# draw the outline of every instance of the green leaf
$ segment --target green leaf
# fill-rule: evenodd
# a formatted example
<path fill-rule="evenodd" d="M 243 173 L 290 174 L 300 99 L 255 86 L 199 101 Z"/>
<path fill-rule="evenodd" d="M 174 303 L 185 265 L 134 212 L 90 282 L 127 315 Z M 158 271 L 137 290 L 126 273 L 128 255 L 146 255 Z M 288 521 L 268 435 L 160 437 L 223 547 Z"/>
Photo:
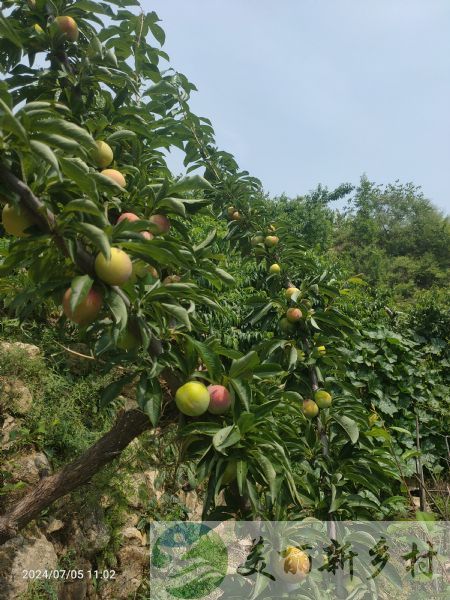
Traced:
<path fill-rule="evenodd" d="M 333 418 L 345 431 L 354 445 L 358 441 L 359 435 L 359 430 L 358 426 L 355 421 L 344 415 L 333 414 Z"/>
<path fill-rule="evenodd" d="M 161 387 L 157 378 L 148 378 L 147 374 L 143 373 L 137 386 L 136 395 L 137 403 L 144 413 L 148 415 L 153 426 L 156 427 L 159 421 L 161 413 L 162 401 L 163 396 Z"/>
<path fill-rule="evenodd" d="M 20 37 L 17 32 L 12 25 L 13 22 L 18 23 L 12 19 L 6 18 L 0 12 L 0 37 L 8 40 L 14 44 L 18 49 L 23 47 L 22 41 Z"/>
<path fill-rule="evenodd" d="M 250 385 L 245 381 L 238 379 L 231 379 L 230 382 L 235 391 L 245 410 L 248 412 L 250 411 L 250 407 L 252 394 Z"/>
<path fill-rule="evenodd" d="M 34 130 L 42 130 L 48 133 L 52 133 L 66 137 L 70 139 L 78 141 L 83 146 L 89 150 L 96 150 L 96 145 L 95 141 L 87 131 L 74 123 L 65 120 L 61 118 L 57 119 L 47 119 L 34 123 Z"/>
<path fill-rule="evenodd" d="M 259 364 L 259 357 L 255 351 L 251 351 L 246 355 L 233 361 L 230 369 L 229 376 L 234 379 L 251 374 L 251 370 Z"/>
<path fill-rule="evenodd" d="M 137 135 L 135 132 L 128 130 L 123 129 L 113 133 L 106 138 L 107 143 L 128 139 L 133 140 L 133 141 L 137 139 Z"/>
<path fill-rule="evenodd" d="M 107 225 L 106 220 L 102 212 L 99 208 L 96 203 L 89 199 L 81 198 L 82 199 L 77 199 L 70 202 L 64 207 L 63 212 L 74 212 L 76 213 L 81 212 L 95 216 L 105 220 L 105 225 Z"/>
<path fill-rule="evenodd" d="M 30 146 L 31 150 L 41 158 L 50 164 L 54 168 L 57 173 L 59 173 L 59 164 L 55 154 L 47 145 L 41 142 L 34 140 L 30 140 Z"/>
<path fill-rule="evenodd" d="M 133 379 L 133 375 L 126 375 L 118 380 L 113 382 L 106 387 L 103 391 L 101 395 L 100 402 L 100 406 L 104 407 L 112 402 L 120 393 L 125 385 Z"/>
<path fill-rule="evenodd" d="M 28 144 L 28 139 L 27 132 L 17 118 L 15 117 L 10 109 L 4 101 L 0 97 L 0 110 L 1 126 L 3 130 L 8 131 L 14 134 L 21 141 L 25 144 Z"/>
<path fill-rule="evenodd" d="M 253 316 L 250 320 L 250 324 L 254 325 L 255 324 L 270 311 L 273 305 L 272 302 L 270 302 L 267 304 L 255 314 Z"/>
<path fill-rule="evenodd" d="M 60 157 L 59 161 L 61 169 L 66 177 L 76 183 L 83 192 L 90 196 L 97 197 L 97 187 L 93 178 L 93 174 L 89 172 L 89 169 L 85 162 L 78 158 L 72 158 Z"/>
<path fill-rule="evenodd" d="M 217 267 L 213 269 L 213 272 L 223 281 L 227 284 L 231 285 L 231 284 L 235 283 L 235 279 L 228 273 L 222 269 L 218 267 Z"/>
<path fill-rule="evenodd" d="M 258 452 L 257 456 L 258 466 L 269 486 L 272 498 L 272 502 L 275 502 L 277 495 L 276 475 L 276 471 L 271 462 L 262 452 Z"/>
<path fill-rule="evenodd" d="M 172 315 L 179 321 L 185 325 L 190 332 L 192 328 L 188 313 L 186 309 L 178 305 L 163 303 L 159 305 L 168 313 Z"/>
<path fill-rule="evenodd" d="M 288 400 L 295 402 L 293 403 L 297 403 L 300 405 L 303 401 L 303 400 L 302 396 L 298 393 L 294 391 L 284 391 L 283 393 L 283 397 Z"/>
<path fill-rule="evenodd" d="M 411 437 L 415 436 L 414 435 L 412 432 L 404 428 L 396 426 L 390 426 L 389 429 L 392 430 L 402 433 Z"/>
<path fill-rule="evenodd" d="M 378 427 L 373 427 L 368 431 L 364 434 L 370 437 L 376 437 L 384 439 L 387 441 L 389 441 L 391 437 L 389 433 L 389 432 L 382 428 Z"/>
<path fill-rule="evenodd" d="M 120 332 L 124 330 L 127 324 L 128 318 L 128 314 L 127 307 L 124 301 L 120 295 L 112 291 L 108 298 L 107 302 L 110 309 L 114 317 L 114 319 L 119 328 Z"/>
<path fill-rule="evenodd" d="M 230 425 L 220 430 L 214 435 L 212 440 L 213 444 L 217 451 L 221 452 L 225 449 L 235 444 L 240 441 L 241 437 L 239 430 L 237 429 L 235 425 Z"/>
<path fill-rule="evenodd" d="M 198 252 L 203 249 L 209 246 L 215 239 L 217 235 L 217 231 L 218 230 L 214 229 L 213 230 L 209 232 L 206 238 L 199 244 L 195 246 L 194 247 L 194 252 Z"/>
<path fill-rule="evenodd" d="M 199 175 L 193 175 L 195 176 L 187 177 L 183 178 L 180 180 L 170 188 L 170 194 L 178 194 L 183 193 L 187 191 L 208 190 L 212 190 L 213 186 L 205 179 Z"/>
<path fill-rule="evenodd" d="M 255 414 L 248 412 L 243 412 L 240 416 L 238 420 L 237 425 L 242 436 L 243 435 L 252 428 L 255 423 L 256 419 Z"/>
<path fill-rule="evenodd" d="M 215 351 L 206 344 L 188 336 L 188 341 L 196 350 L 207 368 L 210 375 L 213 380 L 218 381 L 220 380 L 222 367 L 221 368 L 221 363 L 219 358 Z"/>
<path fill-rule="evenodd" d="M 185 426 L 181 431 L 182 436 L 200 435 L 204 435 L 213 436 L 221 429 L 221 425 L 217 423 L 205 422 L 198 422 L 194 423 L 191 423 Z"/>
<path fill-rule="evenodd" d="M 163 29 L 156 23 L 152 22 L 151 24 L 150 22 L 150 29 L 153 35 L 162 47 L 163 46 L 165 41 L 165 33 Z"/>
<path fill-rule="evenodd" d="M 108 237 L 104 231 L 94 225 L 86 223 L 77 223 L 76 227 L 78 231 L 87 237 L 93 244 L 104 256 L 108 260 L 110 260 L 111 252 L 110 244 Z"/>
<path fill-rule="evenodd" d="M 263 378 L 265 379 L 277 376 L 279 376 L 283 370 L 279 364 L 273 363 L 262 363 L 254 368 L 253 373 L 255 377 Z"/>
<path fill-rule="evenodd" d="M 238 487 L 240 495 L 242 496 L 246 480 L 248 470 L 248 466 L 246 462 L 242 460 L 238 460 L 236 464 L 236 471 Z"/>
<path fill-rule="evenodd" d="M 75 277 L 72 281 L 71 285 L 70 308 L 73 313 L 77 307 L 87 296 L 93 284 L 93 280 L 87 275 Z"/>
<path fill-rule="evenodd" d="M 412 449 L 407 451 L 402 455 L 402 459 L 405 461 L 406 461 L 411 458 L 421 457 L 420 456 L 422 455 L 422 452 L 415 449 Z"/>
<path fill-rule="evenodd" d="M 178 215 L 185 217 L 186 215 L 186 211 L 185 206 L 181 200 L 174 198 L 166 197 L 158 202 L 155 207 L 155 210 L 161 209 L 161 208 Z"/>
<path fill-rule="evenodd" d="M 420 511 L 416 511 L 416 519 L 417 521 L 428 522 L 432 522 L 436 521 L 436 515 L 433 513 Z"/>
<path fill-rule="evenodd" d="M 269 414 L 276 408 L 280 405 L 280 400 L 279 399 L 275 400 L 267 401 L 256 409 L 254 411 L 255 418 L 258 420 L 263 418 L 268 414 Z"/>

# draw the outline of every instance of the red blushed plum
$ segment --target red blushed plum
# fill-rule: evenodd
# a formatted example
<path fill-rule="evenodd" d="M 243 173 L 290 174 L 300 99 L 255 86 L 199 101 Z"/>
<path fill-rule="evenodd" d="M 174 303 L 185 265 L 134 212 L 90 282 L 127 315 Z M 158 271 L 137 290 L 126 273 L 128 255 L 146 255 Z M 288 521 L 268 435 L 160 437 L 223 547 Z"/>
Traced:
<path fill-rule="evenodd" d="M 224 414 L 228 410 L 231 405 L 231 396 L 228 390 L 224 386 L 220 385 L 211 385 L 207 387 L 210 397 L 210 401 L 209 405 L 208 410 L 211 414 L 218 415 Z"/>
<path fill-rule="evenodd" d="M 149 221 L 152 223 L 157 227 L 159 235 L 160 234 L 164 234 L 168 232 L 171 226 L 169 219 L 164 215 L 158 214 L 157 214 L 150 216 Z"/>
<path fill-rule="evenodd" d="M 139 220 L 139 218 L 136 214 L 129 212 L 125 212 L 127 213 L 122 213 L 117 220 L 117 224 L 118 224 L 125 220 L 132 222 Z"/>
<path fill-rule="evenodd" d="M 93 289 L 90 290 L 84 300 L 78 305 L 74 311 L 71 310 L 70 304 L 70 300 L 72 292 L 71 288 L 68 288 L 64 295 L 62 303 L 64 313 L 68 319 L 77 324 L 83 326 L 92 323 L 98 315 L 101 309 L 103 301 L 103 298 L 101 293 Z"/>

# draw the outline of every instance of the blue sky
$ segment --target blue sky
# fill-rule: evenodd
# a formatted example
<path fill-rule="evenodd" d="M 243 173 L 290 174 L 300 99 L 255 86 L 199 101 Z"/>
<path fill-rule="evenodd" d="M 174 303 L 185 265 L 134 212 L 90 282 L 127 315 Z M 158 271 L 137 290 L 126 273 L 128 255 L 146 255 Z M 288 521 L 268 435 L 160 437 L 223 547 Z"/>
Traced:
<path fill-rule="evenodd" d="M 233 153 L 242 167 L 261 179 L 266 190 L 275 195 L 284 192 L 291 196 L 304 193 L 321 183 L 331 188 L 343 182 L 357 183 L 363 173 L 378 183 L 413 181 L 439 207 L 450 213 L 450 191 L 447 183 L 450 164 L 450 0 L 277 0 L 143 0 L 144 9 L 157 11 L 167 35 L 165 47 L 174 66 L 196 84 L 199 90 L 191 102 L 195 113 L 212 118 L 219 146 Z M 178 173 L 181 169 L 179 160 L 174 156 L 172 163 Z"/>

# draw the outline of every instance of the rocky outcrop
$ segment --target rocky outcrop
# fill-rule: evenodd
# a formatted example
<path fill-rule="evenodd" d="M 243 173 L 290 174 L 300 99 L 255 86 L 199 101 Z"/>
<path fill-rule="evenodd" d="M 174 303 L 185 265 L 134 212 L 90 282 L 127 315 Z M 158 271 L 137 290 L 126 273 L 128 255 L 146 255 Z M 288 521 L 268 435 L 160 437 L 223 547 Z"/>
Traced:
<path fill-rule="evenodd" d="M 14 415 L 27 415 L 31 409 L 33 401 L 33 397 L 28 387 L 19 379 L 5 378 L 0 381 L 1 386 L 0 391 L 0 404 L 4 412 Z"/>
<path fill-rule="evenodd" d="M 25 353 L 29 359 L 34 359 L 40 356 L 41 352 L 38 346 L 30 344 L 19 342 L 14 342 L 0 341 L 0 352 L 6 353 L 15 351 L 19 350 Z"/>
<path fill-rule="evenodd" d="M 19 598 L 21 594 L 25 593 L 31 580 L 27 575 L 31 572 L 56 569 L 58 562 L 58 557 L 52 544 L 42 535 L 38 533 L 38 536 L 29 539 L 19 536 L 0 547 L 0 600 L 7 600 Z"/>
<path fill-rule="evenodd" d="M 12 483 L 16 483 L 23 482 L 31 485 L 37 483 L 41 478 L 51 474 L 51 466 L 45 454 L 41 452 L 32 451 L 32 453 L 14 456 L 5 462 L 3 466 L 4 470 L 9 473 L 9 481 Z"/>

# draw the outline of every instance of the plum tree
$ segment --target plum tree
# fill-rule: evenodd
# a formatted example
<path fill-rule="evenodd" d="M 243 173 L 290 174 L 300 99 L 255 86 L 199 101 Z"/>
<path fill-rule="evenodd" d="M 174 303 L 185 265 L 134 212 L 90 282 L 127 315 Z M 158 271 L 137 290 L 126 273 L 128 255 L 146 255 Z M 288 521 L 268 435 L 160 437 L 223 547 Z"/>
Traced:
<path fill-rule="evenodd" d="M 170 229 L 171 225 L 170 220 L 165 215 L 159 214 L 153 214 L 149 219 L 150 222 L 154 224 L 157 228 L 159 234 L 163 234 L 167 233 Z"/>
<path fill-rule="evenodd" d="M 133 267 L 131 259 L 124 251 L 118 248 L 110 248 L 110 259 L 106 258 L 102 252 L 98 254 L 95 260 L 95 271 L 97 275 L 101 280 L 110 285 L 121 285 L 130 279 Z"/>
<path fill-rule="evenodd" d="M 98 315 L 102 307 L 103 301 L 103 295 L 98 291 L 91 288 L 84 299 L 79 302 L 74 310 L 72 310 L 71 303 L 72 289 L 68 288 L 64 294 L 62 302 L 64 314 L 70 320 L 79 325 L 84 326 L 94 322 Z"/>
<path fill-rule="evenodd" d="M 107 177 L 111 179 L 118 185 L 123 188 L 127 187 L 126 186 L 126 180 L 122 173 L 118 170 L 109 168 L 110 169 L 103 169 L 101 172 L 102 175 Z"/>
<path fill-rule="evenodd" d="M 96 149 L 93 155 L 95 161 L 98 167 L 104 169 L 110 165 L 114 159 L 114 155 L 112 150 L 110 146 L 105 142 L 99 139 L 96 143 Z"/>
<path fill-rule="evenodd" d="M 75 20 L 70 16 L 65 16 L 63 15 L 55 17 L 55 23 L 59 31 L 67 37 L 67 39 L 73 42 L 77 41 L 79 35 L 79 31 L 78 26 Z"/>
<path fill-rule="evenodd" d="M 237 221 L 241 220 L 242 217 L 239 211 L 234 211 L 231 217 L 231 218 L 233 221 Z"/>
<path fill-rule="evenodd" d="M 175 396 L 175 401 L 179 411 L 188 416 L 194 417 L 201 415 L 207 411 L 210 403 L 210 395 L 206 386 L 200 382 L 192 381 L 186 383 L 177 390 Z"/>
<path fill-rule="evenodd" d="M 117 424 L 90 449 L 30 493 L 26 506 L 18 504 L 0 523 L 0 542 L 13 536 L 53 501 L 83 484 L 150 426 L 172 427 L 180 421 L 179 438 L 188 438 L 196 425 L 195 440 L 179 458 L 192 464 L 192 479 L 212 492 L 205 495 L 205 516 L 214 512 L 215 492 L 230 474 L 239 481 L 227 491 L 227 511 L 240 518 L 276 518 L 308 514 L 327 519 L 335 512 L 322 498 L 330 498 L 341 464 L 342 449 L 352 445 L 347 467 L 356 476 L 340 488 L 339 520 L 356 514 L 345 498 L 359 493 L 370 466 L 378 481 L 392 481 L 390 462 L 380 445 L 373 461 L 369 449 L 378 442 L 366 434 L 363 407 L 348 396 L 345 428 L 334 412 L 308 424 L 300 413 L 301 402 L 328 380 L 335 390 L 344 385 L 349 353 L 344 347 L 356 324 L 339 309 L 341 285 L 297 240 L 287 218 L 268 226 L 274 217 L 265 200 L 261 183 L 240 168 L 232 155 L 217 148 L 212 125 L 192 112 L 188 102 L 195 86 L 175 70 L 160 71 L 159 63 L 165 55 L 156 39 L 163 39 L 156 14 L 128 8 L 134 4 L 90 2 L 70 5 L 83 33 L 82 44 L 67 44 L 47 28 L 41 40 L 48 65 L 35 67 L 36 39 L 26 2 L 8 3 L 8 38 L 0 53 L 3 78 L 0 94 L 0 185 L 29 210 L 41 234 L 24 241 L 13 241 L 1 254 L 0 276 L 16 275 L 29 286 L 4 308 L 22 320 L 42 311 L 42 299 L 73 284 L 72 310 L 91 284 L 103 294 L 105 317 L 81 334 L 104 372 L 117 365 L 117 379 L 104 391 L 112 413 L 114 396 L 132 379 L 137 409 L 117 413 Z M 187 425 L 175 409 L 197 417 L 206 412 L 212 399 L 205 385 L 196 381 L 198 364 L 204 364 L 204 381 L 225 381 L 234 400 L 232 409 L 220 418 L 211 413 Z M 173 218 L 175 234 L 146 242 L 147 235 L 126 235 L 137 228 L 131 223 L 111 226 L 108 216 L 128 207 L 140 214 L 153 214 L 151 232 L 166 233 Z M 316 313 L 299 324 L 288 322 L 280 297 L 287 286 L 301 286 L 302 294 L 308 296 Z M 172 175 L 164 157 L 174 147 L 185 150 L 186 177 Z M 93 158 L 100 139 L 113 143 L 116 169 L 105 168 Z M 116 351 L 134 344 L 127 334 L 135 318 L 139 326 L 140 352 L 123 354 Z M 280 277 L 267 277 L 267 268 L 275 260 L 284 266 Z M 326 361 L 316 345 L 329 343 L 336 361 Z M 47 2 L 40 23 L 51 21 L 54 5 Z M 320 482 L 316 492 L 308 481 L 312 469 Z M 97 28 L 106 13 L 108 22 Z M 390 467 L 383 472 L 379 467 L 382 462 Z M 311 400 L 313 412 L 320 408 Z M 143 32 L 136 45 L 136 32 Z"/>
<path fill-rule="evenodd" d="M 286 317 L 289 322 L 291 323 L 295 323 L 301 320 L 302 316 L 303 316 L 301 310 L 297 308 L 292 307 L 294 308 L 289 308 L 286 313 Z"/>
<path fill-rule="evenodd" d="M 211 385 L 207 388 L 210 395 L 210 402 L 208 407 L 208 411 L 212 414 L 219 415 L 223 414 L 228 411 L 231 405 L 231 396 L 227 388 L 221 385 Z"/>
<path fill-rule="evenodd" d="M 331 406 L 332 402 L 332 398 L 331 394 L 324 390 L 317 390 L 314 395 L 314 399 L 316 403 L 320 409 L 328 408 Z"/>
<path fill-rule="evenodd" d="M 15 205 L 5 204 L 2 211 L 2 223 L 6 232 L 17 237 L 25 237 L 29 234 L 25 231 L 35 223 L 32 217 L 27 211 L 24 206 L 15 207 Z"/>

